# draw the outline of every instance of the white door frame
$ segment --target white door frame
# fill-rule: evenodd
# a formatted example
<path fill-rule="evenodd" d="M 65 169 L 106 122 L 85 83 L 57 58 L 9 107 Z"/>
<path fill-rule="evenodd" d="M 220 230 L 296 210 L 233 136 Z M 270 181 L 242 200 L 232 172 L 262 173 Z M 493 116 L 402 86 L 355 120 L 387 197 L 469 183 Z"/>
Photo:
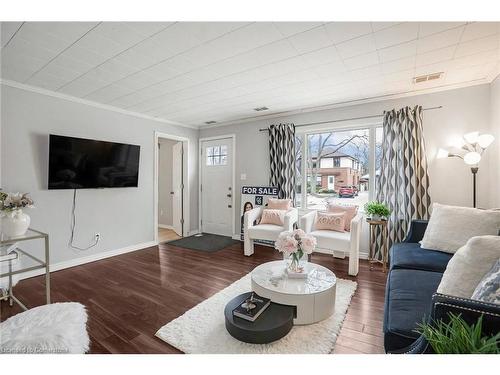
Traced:
<path fill-rule="evenodd" d="M 199 148 L 198 152 L 199 164 L 198 162 L 199 170 L 199 182 L 198 186 L 199 198 L 199 233 L 203 232 L 202 225 L 202 194 L 201 190 L 202 182 L 202 164 L 205 160 L 202 160 L 202 143 L 206 141 L 228 139 L 232 139 L 232 172 L 231 201 L 232 211 L 231 217 L 232 221 L 232 225 L 231 225 L 233 236 L 235 235 L 235 197 L 236 193 L 235 191 L 236 149 L 236 134 L 224 134 L 224 135 L 209 137 L 199 138 Z"/>
<path fill-rule="evenodd" d="M 189 235 L 190 229 L 190 202 L 189 198 L 190 194 L 189 173 L 189 165 L 188 161 L 189 155 L 189 140 L 188 138 L 155 131 L 154 134 L 154 223 L 153 227 L 154 231 L 154 242 L 158 245 L 158 226 L 159 228 L 158 219 L 159 181 L 158 171 L 159 165 L 159 151 L 158 144 L 160 138 L 168 139 L 183 142 L 183 207 L 182 213 L 184 221 L 183 226 L 183 236 Z"/>

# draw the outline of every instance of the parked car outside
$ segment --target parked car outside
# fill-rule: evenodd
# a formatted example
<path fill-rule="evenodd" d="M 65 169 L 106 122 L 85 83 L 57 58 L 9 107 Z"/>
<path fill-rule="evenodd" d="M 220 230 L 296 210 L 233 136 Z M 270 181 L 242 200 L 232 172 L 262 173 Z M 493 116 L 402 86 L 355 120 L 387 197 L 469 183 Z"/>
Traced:
<path fill-rule="evenodd" d="M 359 191 L 357 187 L 352 185 L 348 185 L 350 186 L 344 186 L 339 189 L 339 193 L 338 193 L 340 198 L 346 198 L 344 197 L 353 198 L 356 196 L 357 196 Z"/>

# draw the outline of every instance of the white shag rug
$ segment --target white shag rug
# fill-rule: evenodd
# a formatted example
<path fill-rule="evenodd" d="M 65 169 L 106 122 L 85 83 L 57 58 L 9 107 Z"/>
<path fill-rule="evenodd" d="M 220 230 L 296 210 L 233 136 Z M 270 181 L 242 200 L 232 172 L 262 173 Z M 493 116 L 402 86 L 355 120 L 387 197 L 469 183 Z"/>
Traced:
<path fill-rule="evenodd" d="M 318 323 L 307 325 L 294 326 L 287 336 L 277 341 L 267 344 L 249 344 L 237 340 L 228 333 L 225 327 L 224 308 L 227 302 L 238 295 L 251 290 L 251 282 L 250 273 L 191 309 L 182 315 L 162 327 L 156 332 L 156 336 L 185 353 L 195 354 L 328 354 L 332 352 L 352 297 L 357 287 L 357 282 L 337 278 L 335 313 L 330 317 Z"/>

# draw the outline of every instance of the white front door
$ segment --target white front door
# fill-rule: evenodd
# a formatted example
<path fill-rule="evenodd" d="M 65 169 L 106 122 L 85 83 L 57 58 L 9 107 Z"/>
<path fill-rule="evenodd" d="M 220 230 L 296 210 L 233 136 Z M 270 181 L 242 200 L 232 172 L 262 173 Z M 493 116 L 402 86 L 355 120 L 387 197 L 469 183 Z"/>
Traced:
<path fill-rule="evenodd" d="M 334 190 L 335 184 L 335 177 L 333 176 L 329 176 L 327 177 L 328 179 L 328 190 Z"/>
<path fill-rule="evenodd" d="M 201 224 L 203 232 L 228 236 L 232 236 L 232 216 L 233 210 L 232 206 L 233 186 L 233 138 L 225 138 L 222 139 L 202 141 L 201 146 L 201 204 Z"/>
<path fill-rule="evenodd" d="M 175 143 L 172 148 L 173 155 L 172 156 L 172 189 L 171 193 L 172 197 L 172 207 L 173 229 L 179 236 L 183 236 L 183 218 L 182 214 L 183 210 L 183 177 L 182 173 L 183 167 L 183 142 Z"/>

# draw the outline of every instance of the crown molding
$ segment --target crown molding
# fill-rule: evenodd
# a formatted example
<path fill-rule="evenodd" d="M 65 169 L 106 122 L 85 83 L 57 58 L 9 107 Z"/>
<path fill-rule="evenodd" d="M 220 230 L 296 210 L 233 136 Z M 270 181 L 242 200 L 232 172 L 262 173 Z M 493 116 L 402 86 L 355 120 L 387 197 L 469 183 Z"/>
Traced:
<path fill-rule="evenodd" d="M 248 117 L 231 120 L 211 125 L 201 126 L 198 128 L 201 130 L 241 124 L 250 122 L 259 121 L 307 113 L 327 110 L 364 104 L 382 101 L 392 100 L 409 97 L 433 93 L 452 90 L 485 84 L 489 84 L 493 81 L 485 78 L 483 79 L 464 82 L 456 84 L 444 85 L 436 87 L 417 90 L 384 95 L 339 102 L 318 106 L 308 107 L 292 110 L 279 112 L 266 115 Z"/>
<path fill-rule="evenodd" d="M 25 84 L 15 81 L 3 79 L 0 79 L 0 84 L 3 85 L 15 88 L 61 99 L 97 108 L 106 110 L 131 116 L 161 123 L 198 130 L 200 126 L 185 124 L 161 118 L 157 118 L 136 112 L 105 104 L 92 101 L 66 94 L 38 87 Z"/>

